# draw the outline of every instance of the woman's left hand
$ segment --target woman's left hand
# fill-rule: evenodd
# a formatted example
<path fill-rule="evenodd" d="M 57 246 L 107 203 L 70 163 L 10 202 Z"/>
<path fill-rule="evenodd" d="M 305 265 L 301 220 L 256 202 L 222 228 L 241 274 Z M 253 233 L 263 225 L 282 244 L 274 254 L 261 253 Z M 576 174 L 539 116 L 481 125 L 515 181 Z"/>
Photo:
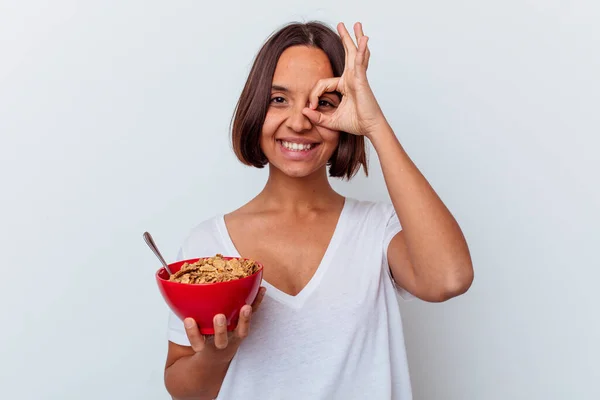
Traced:
<path fill-rule="evenodd" d="M 305 108 L 303 112 L 315 125 L 356 135 L 363 135 L 368 137 L 381 126 L 386 124 L 386 120 L 372 91 L 368 82 L 366 73 L 370 55 L 367 43 L 369 38 L 364 35 L 360 22 L 353 25 L 358 47 L 354 42 L 343 23 L 339 23 L 337 27 L 345 49 L 345 68 L 341 77 L 322 79 L 314 87 L 310 95 L 310 107 Z M 342 94 L 342 100 L 333 113 L 322 113 L 317 110 L 319 99 L 324 93 L 337 91 Z"/>

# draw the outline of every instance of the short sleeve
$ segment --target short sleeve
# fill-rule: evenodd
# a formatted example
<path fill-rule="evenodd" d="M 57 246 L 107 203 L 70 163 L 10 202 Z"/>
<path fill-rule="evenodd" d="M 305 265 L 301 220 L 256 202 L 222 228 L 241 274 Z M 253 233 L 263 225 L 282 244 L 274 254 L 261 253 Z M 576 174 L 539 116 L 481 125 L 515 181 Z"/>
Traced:
<path fill-rule="evenodd" d="M 392 240 L 402 229 L 402 227 L 398 217 L 392 205 L 387 205 L 385 215 L 386 221 L 383 244 L 383 252 L 384 266 L 389 277 L 401 298 L 407 301 L 414 299 L 416 297 L 397 284 L 392 275 L 388 261 L 388 257 L 387 255 L 389 246 Z"/>
<path fill-rule="evenodd" d="M 397 233 L 398 234 L 402 229 L 401 224 L 393 207 L 394 206 L 387 206 L 386 209 L 386 224 L 385 231 L 383 247 L 387 259 L 387 250 L 391 241 Z"/>
<path fill-rule="evenodd" d="M 184 327 L 183 322 L 173 311 L 169 310 L 167 336 L 168 340 L 176 344 L 183 346 L 191 346 Z M 184 260 L 183 248 L 180 248 L 176 260 Z"/>
<path fill-rule="evenodd" d="M 183 346 L 191 346 L 184 327 L 183 322 L 179 317 L 169 310 L 168 323 L 168 330 L 167 334 L 168 340 L 176 344 Z"/>

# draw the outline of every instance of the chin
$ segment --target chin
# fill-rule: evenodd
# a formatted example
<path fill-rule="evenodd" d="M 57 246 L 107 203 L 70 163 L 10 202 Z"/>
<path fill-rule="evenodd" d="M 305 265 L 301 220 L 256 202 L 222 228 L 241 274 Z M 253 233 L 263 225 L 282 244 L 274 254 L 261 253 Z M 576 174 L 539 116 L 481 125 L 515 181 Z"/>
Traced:
<path fill-rule="evenodd" d="M 271 167 L 275 169 L 280 173 L 289 177 L 296 178 L 304 178 L 312 176 L 318 173 L 323 169 L 327 167 L 325 165 L 321 168 L 312 168 L 308 166 L 296 165 L 283 165 L 271 164 Z"/>

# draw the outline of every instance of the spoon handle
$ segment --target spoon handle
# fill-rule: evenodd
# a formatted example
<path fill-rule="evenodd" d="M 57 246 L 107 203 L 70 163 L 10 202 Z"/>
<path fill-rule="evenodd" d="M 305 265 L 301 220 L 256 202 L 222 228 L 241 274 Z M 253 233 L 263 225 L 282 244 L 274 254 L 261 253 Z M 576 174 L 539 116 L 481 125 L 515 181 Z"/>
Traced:
<path fill-rule="evenodd" d="M 157 247 L 150 233 L 146 232 L 143 235 L 143 236 L 147 244 L 161 262 L 166 271 L 171 275 L 172 275 L 172 273 Z"/>

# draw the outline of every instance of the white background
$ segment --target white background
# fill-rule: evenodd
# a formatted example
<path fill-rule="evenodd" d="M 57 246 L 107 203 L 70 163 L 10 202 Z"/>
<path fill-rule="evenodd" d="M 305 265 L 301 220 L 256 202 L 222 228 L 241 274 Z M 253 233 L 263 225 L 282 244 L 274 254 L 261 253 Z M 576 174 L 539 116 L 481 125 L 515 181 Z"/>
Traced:
<path fill-rule="evenodd" d="M 230 151 L 228 125 L 254 54 L 269 34 L 289 20 L 319 19 L 329 23 L 363 21 L 372 51 L 370 79 L 375 92 L 403 145 L 458 219 L 470 244 L 477 277 L 468 294 L 443 304 L 402 303 L 415 399 L 476 400 L 513 399 L 599 399 L 598 362 L 600 355 L 598 228 L 599 224 L 600 44 L 600 7 L 596 1 L 524 0 L 487 1 L 463 0 L 296 2 L 107 1 L 101 2 L 0 0 L 0 258 L 1 262 L 0 397 L 4 399 L 168 399 L 162 380 L 166 346 L 166 309 L 153 278 L 158 263 L 141 238 L 148 229 L 169 261 L 173 261 L 179 244 L 192 226 L 209 216 L 237 208 L 261 190 L 267 172 L 241 166 Z M 375 153 L 371 151 L 372 176 L 334 185 L 343 193 L 363 199 L 388 200 Z"/>

